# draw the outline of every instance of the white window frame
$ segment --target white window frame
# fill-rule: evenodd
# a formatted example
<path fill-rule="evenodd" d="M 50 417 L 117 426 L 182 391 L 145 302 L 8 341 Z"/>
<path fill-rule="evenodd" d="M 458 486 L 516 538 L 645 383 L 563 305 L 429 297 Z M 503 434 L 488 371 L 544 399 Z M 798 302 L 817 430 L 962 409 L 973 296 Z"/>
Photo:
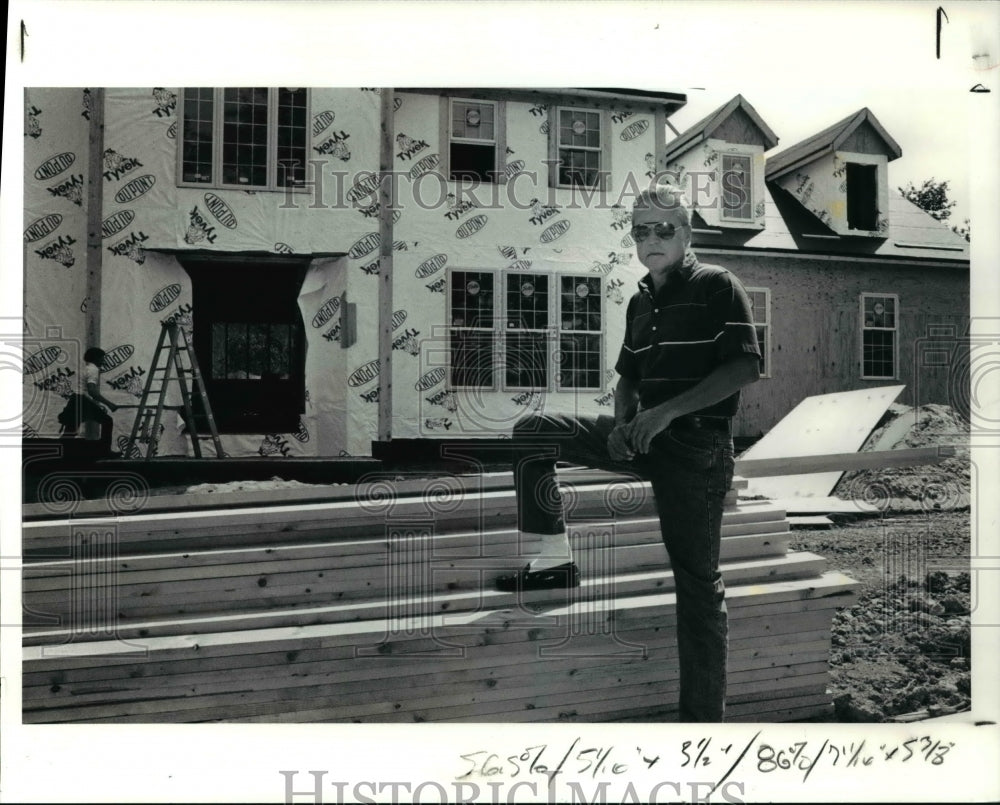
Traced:
<path fill-rule="evenodd" d="M 752 224 L 756 223 L 755 202 L 755 184 L 754 157 L 752 153 L 748 153 L 732 151 L 721 151 L 719 155 L 719 220 L 726 224 Z M 727 158 L 731 159 L 735 158 L 747 161 L 748 165 L 745 187 L 749 194 L 749 213 L 747 217 L 736 216 L 729 214 L 724 203 L 725 197 L 724 177 L 726 173 L 725 162 Z"/>
<path fill-rule="evenodd" d="M 209 182 L 184 181 L 184 133 L 185 91 L 192 88 L 180 88 L 178 133 L 176 139 L 176 184 L 180 187 L 267 192 L 307 192 L 310 186 L 304 178 L 301 184 L 279 185 L 277 180 L 278 174 L 277 148 L 278 110 L 278 87 L 268 87 L 267 158 L 267 185 L 227 184 L 222 181 L 223 121 L 223 92 L 232 87 L 213 87 L 212 163 L 213 180 Z M 309 162 L 309 150 L 312 144 L 310 129 L 312 104 L 311 90 L 306 87 L 305 138 L 306 163 L 302 167 L 305 172 Z"/>
<path fill-rule="evenodd" d="M 504 391 L 552 391 L 554 382 L 555 372 L 554 328 L 553 321 L 555 296 L 558 292 L 555 286 L 560 275 L 542 272 L 507 271 L 502 272 L 502 287 L 503 291 L 502 310 L 502 321 L 504 325 L 500 333 L 499 348 L 500 363 L 502 375 L 500 380 Z M 537 386 L 523 386 L 508 383 L 506 370 L 508 353 L 507 336 L 509 332 L 538 333 L 542 335 L 546 353 L 546 361 L 545 384 Z M 507 283 L 509 276 L 523 279 L 544 277 L 547 283 L 546 328 L 524 329 L 507 327 L 511 314 L 507 301 Z"/>
<path fill-rule="evenodd" d="M 603 277 L 584 273 L 501 271 L 463 266 L 454 266 L 447 269 L 446 339 L 447 345 L 446 388 L 451 391 L 486 391 L 521 392 L 528 391 L 573 393 L 582 392 L 603 392 L 606 388 L 606 322 L 605 281 Z M 506 295 L 507 279 L 510 275 L 524 278 L 545 276 L 548 284 L 547 327 L 519 332 L 543 332 L 548 350 L 548 360 L 545 386 L 524 386 L 508 384 L 506 378 L 506 324 L 509 314 Z M 494 368 L 492 385 L 475 386 L 457 385 L 452 380 L 455 367 L 452 361 L 451 334 L 457 330 L 463 330 L 490 333 Z M 470 327 L 453 325 L 452 294 L 454 275 L 467 273 L 492 275 L 494 286 L 493 319 L 491 327 Z M 598 385 L 593 387 L 561 387 L 558 381 L 559 366 L 557 361 L 561 335 L 565 334 L 597 335 L 600 364 L 598 368 Z M 559 298 L 561 281 L 565 277 L 598 281 L 599 330 L 563 330 L 560 317 L 561 311 Z"/>
<path fill-rule="evenodd" d="M 446 307 L 447 317 L 447 346 L 446 350 L 447 362 L 446 386 L 449 390 L 482 391 L 497 391 L 500 387 L 502 367 L 498 346 L 501 341 L 498 337 L 500 316 L 497 300 L 497 291 L 503 292 L 503 287 L 498 281 L 498 271 L 471 267 L 456 266 L 447 268 L 447 281 L 446 285 L 447 303 Z M 491 327 L 471 327 L 453 324 L 452 288 L 454 275 L 463 273 L 487 274 L 492 276 L 494 292 Z M 489 385 L 458 385 L 453 382 L 454 365 L 452 359 L 451 337 L 452 333 L 459 330 L 464 331 L 490 333 L 491 350 L 493 365 L 493 382 Z"/>
<path fill-rule="evenodd" d="M 771 353 L 772 335 L 771 306 L 771 293 L 769 288 L 757 287 L 746 287 L 745 289 L 748 295 L 755 294 L 763 294 L 764 321 L 757 321 L 758 310 L 756 305 L 752 306 L 755 331 L 759 327 L 764 328 L 764 336 L 763 341 L 761 378 L 772 378 Z"/>
<path fill-rule="evenodd" d="M 896 380 L 899 376 L 899 332 L 900 310 L 898 293 L 862 292 L 859 298 L 859 371 L 861 380 Z M 870 375 L 865 373 L 865 331 L 893 332 L 893 363 L 891 375 Z M 893 299 L 893 327 L 867 325 L 865 319 L 865 304 L 867 299 Z"/>
<path fill-rule="evenodd" d="M 562 280 L 567 277 L 578 280 L 598 280 L 598 315 L 601 323 L 597 330 L 581 330 L 563 329 L 561 302 L 561 288 L 556 288 L 553 298 L 556 305 L 555 315 L 556 333 L 561 348 L 561 339 L 564 334 L 571 335 L 596 335 L 598 339 L 598 351 L 600 362 L 598 369 L 598 383 L 595 387 L 583 386 L 566 387 L 560 384 L 556 376 L 558 372 L 558 366 L 554 366 L 553 380 L 556 391 L 569 393 L 580 392 L 604 392 L 606 384 L 605 378 L 606 360 L 606 340 L 604 336 L 606 328 L 605 280 L 603 276 L 599 275 L 579 273 L 559 273 L 555 275 L 557 282 L 561 287 Z"/>
<path fill-rule="evenodd" d="M 453 136 L 452 123 L 453 109 L 455 102 L 464 103 L 486 104 L 494 106 L 494 136 L 493 141 L 495 150 L 494 157 L 493 178 L 487 183 L 502 184 L 507 181 L 505 170 L 506 166 L 506 103 L 502 100 L 490 100 L 460 96 L 442 96 L 440 107 L 440 125 L 442 173 L 445 181 L 452 182 L 460 181 L 451 179 L 451 142 L 482 144 L 485 140 L 469 139 Z"/>
<path fill-rule="evenodd" d="M 610 183 L 611 169 L 611 135 L 610 112 L 605 109 L 563 105 L 551 107 L 549 121 L 549 144 L 550 186 L 555 188 L 585 192 L 596 192 L 607 191 Z M 573 111 L 598 114 L 600 122 L 600 143 L 598 147 L 583 147 L 584 150 L 598 153 L 599 159 L 596 184 L 590 188 L 572 184 L 564 184 L 559 181 L 560 121 L 561 113 Z"/>

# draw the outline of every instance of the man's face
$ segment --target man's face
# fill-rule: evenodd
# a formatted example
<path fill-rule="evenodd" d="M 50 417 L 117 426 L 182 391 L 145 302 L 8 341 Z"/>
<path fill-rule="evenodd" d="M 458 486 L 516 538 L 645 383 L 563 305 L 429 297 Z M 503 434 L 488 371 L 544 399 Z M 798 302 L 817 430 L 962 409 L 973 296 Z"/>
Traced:
<path fill-rule="evenodd" d="M 687 246 L 690 241 L 690 231 L 684 224 L 684 216 L 675 210 L 662 209 L 655 207 L 638 208 L 633 211 L 632 226 L 646 225 L 649 229 L 648 235 L 642 240 L 636 239 L 636 249 L 640 262 L 651 271 L 671 270 L 682 262 Z M 657 235 L 655 231 L 657 224 L 670 224 L 676 230 L 672 238 L 664 238 Z"/>

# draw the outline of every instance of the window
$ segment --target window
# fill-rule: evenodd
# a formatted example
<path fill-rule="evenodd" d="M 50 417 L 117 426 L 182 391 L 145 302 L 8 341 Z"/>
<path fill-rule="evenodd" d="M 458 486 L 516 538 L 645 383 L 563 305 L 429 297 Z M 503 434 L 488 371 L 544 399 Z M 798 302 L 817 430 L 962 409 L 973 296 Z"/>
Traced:
<path fill-rule="evenodd" d="M 761 377 L 771 377 L 770 362 L 770 289 L 754 288 L 747 288 L 747 294 L 750 300 L 753 319 L 756 331 L 758 345 L 761 353 L 760 368 Z"/>
<path fill-rule="evenodd" d="M 449 327 L 450 383 L 453 388 L 492 389 L 496 387 L 494 348 L 495 316 L 494 273 L 487 271 L 453 271 L 450 276 L 449 301 Z"/>
<path fill-rule="evenodd" d="M 473 180 L 484 183 L 495 182 L 501 179 L 504 148 L 504 104 L 500 102 L 454 98 L 445 98 L 448 111 L 447 133 L 448 151 L 448 178 L 453 181 L 462 180 Z"/>
<path fill-rule="evenodd" d="M 557 385 L 561 389 L 600 389 L 602 382 L 602 305 L 601 278 L 592 276 L 561 276 L 559 312 L 560 332 L 560 349 Z"/>
<path fill-rule="evenodd" d="M 861 335 L 862 361 L 861 374 L 863 379 L 895 379 L 897 362 L 898 295 L 863 293 L 861 297 L 861 314 L 862 328 Z"/>
<path fill-rule="evenodd" d="M 297 299 L 307 264 L 303 259 L 222 256 L 218 257 L 179 257 L 192 279 L 194 307 L 196 314 L 193 343 L 219 432 L 270 433 L 296 431 L 304 405 L 304 332 Z"/>
<path fill-rule="evenodd" d="M 847 163 L 846 174 L 847 192 L 847 220 L 849 229 L 872 231 L 877 230 L 877 193 L 878 189 L 877 166 L 854 163 Z"/>
<path fill-rule="evenodd" d="M 220 188 L 276 190 L 304 185 L 308 137 L 308 94 L 305 88 L 186 88 L 183 94 L 183 132 L 180 153 L 180 184 Z"/>
<path fill-rule="evenodd" d="M 606 116 L 602 111 L 573 108 L 557 107 L 555 111 L 555 124 L 549 129 L 553 134 L 554 152 L 552 156 L 556 162 L 556 187 L 576 187 L 590 189 L 602 189 L 606 187 L 607 177 L 610 173 L 610 138 L 608 134 Z"/>
<path fill-rule="evenodd" d="M 548 336 L 550 299 L 549 294 L 549 276 L 518 273 L 505 274 L 506 304 L 504 342 L 504 386 L 511 389 L 548 389 L 550 340 Z"/>
<path fill-rule="evenodd" d="M 752 202 L 752 164 L 750 155 L 721 154 L 721 216 L 723 220 L 751 222 L 755 219 Z"/>
<path fill-rule="evenodd" d="M 501 383 L 504 390 L 552 390 L 601 389 L 603 382 L 603 289 L 601 276 L 574 276 L 502 271 L 500 288 L 495 294 L 496 273 L 491 271 L 452 270 L 449 277 L 449 350 L 451 387 L 497 390 Z M 558 337 L 558 352 L 552 349 Z"/>

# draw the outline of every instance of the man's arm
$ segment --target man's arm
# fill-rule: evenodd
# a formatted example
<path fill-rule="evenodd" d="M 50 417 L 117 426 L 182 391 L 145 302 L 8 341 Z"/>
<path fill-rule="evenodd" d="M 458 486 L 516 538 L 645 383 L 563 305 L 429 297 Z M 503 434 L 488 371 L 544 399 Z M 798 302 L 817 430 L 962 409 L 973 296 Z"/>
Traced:
<path fill-rule="evenodd" d="M 634 459 L 635 451 L 629 446 L 626 434 L 628 418 L 634 411 L 638 401 L 638 384 L 627 378 L 620 376 L 614 392 L 615 420 L 615 427 L 609 437 L 608 442 L 609 453 L 613 459 L 620 461 L 628 461 Z"/>
<path fill-rule="evenodd" d="M 101 395 L 97 384 L 93 382 L 87 382 L 86 385 L 88 396 L 96 402 L 104 405 L 112 411 L 117 410 L 118 406 Z"/>
<path fill-rule="evenodd" d="M 674 419 L 722 401 L 743 387 L 759 379 L 759 358 L 756 354 L 749 353 L 732 358 L 716 368 L 696 385 L 664 403 L 639 413 L 624 430 L 629 447 L 640 453 L 648 452 L 651 441 L 656 435 L 669 426 Z"/>

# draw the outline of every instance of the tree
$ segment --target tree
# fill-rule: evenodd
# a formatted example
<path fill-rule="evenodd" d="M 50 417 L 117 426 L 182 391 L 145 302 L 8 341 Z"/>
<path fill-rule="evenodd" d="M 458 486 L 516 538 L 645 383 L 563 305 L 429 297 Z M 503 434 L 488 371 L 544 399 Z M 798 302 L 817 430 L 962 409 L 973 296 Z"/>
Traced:
<path fill-rule="evenodd" d="M 948 186 L 948 181 L 937 182 L 933 177 L 924 181 L 920 188 L 916 188 L 912 182 L 908 182 L 906 187 L 898 187 L 903 196 L 938 220 L 945 220 L 951 215 L 951 209 L 957 202 L 949 200 L 947 196 Z"/>
<path fill-rule="evenodd" d="M 907 199 L 939 221 L 947 221 L 951 214 L 951 209 L 958 203 L 948 199 L 948 181 L 937 182 L 932 176 L 918 188 L 912 182 L 908 182 L 906 187 L 898 187 L 900 193 Z M 970 220 L 967 218 L 961 226 L 952 225 L 952 231 L 969 241 L 971 232 Z"/>

